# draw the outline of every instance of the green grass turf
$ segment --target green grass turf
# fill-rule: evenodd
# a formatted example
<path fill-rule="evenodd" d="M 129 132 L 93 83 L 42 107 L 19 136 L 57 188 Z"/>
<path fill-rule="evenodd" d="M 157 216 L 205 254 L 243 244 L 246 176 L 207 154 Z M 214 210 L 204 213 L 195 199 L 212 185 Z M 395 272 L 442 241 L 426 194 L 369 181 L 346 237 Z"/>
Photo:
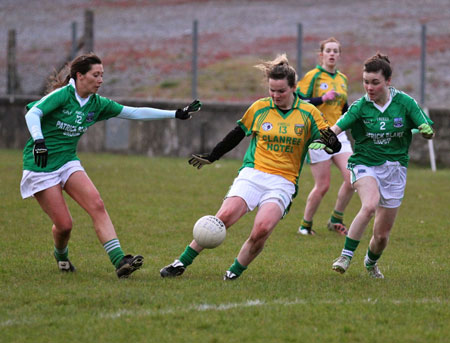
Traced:
<path fill-rule="evenodd" d="M 70 275 L 59 273 L 52 255 L 51 223 L 34 199 L 21 200 L 19 189 L 21 170 L 21 151 L 0 149 L 0 306 L 0 342 L 312 342 L 448 342 L 450 317 L 449 295 L 450 275 L 448 247 L 450 234 L 450 170 L 439 170 L 434 174 L 428 169 L 409 167 L 406 195 L 386 250 L 379 263 L 385 280 L 371 280 L 362 266 L 371 230 L 369 226 L 346 274 L 341 275 L 331 271 L 331 264 L 343 248 L 344 238 L 326 230 L 326 223 L 333 206 L 340 183 L 338 171 L 334 167 L 332 186 L 314 219 L 314 227 L 318 234 L 313 237 L 299 236 L 296 232 L 302 216 L 306 198 L 313 184 L 308 165 L 304 167 L 298 195 L 287 217 L 280 222 L 261 253 L 238 281 L 222 282 L 222 275 L 231 264 L 251 229 L 254 213 L 250 213 L 229 230 L 225 241 L 219 248 L 204 251 L 179 279 L 161 279 L 159 269 L 177 258 L 192 238 L 192 226 L 199 217 L 216 212 L 240 165 L 240 161 L 224 159 L 199 171 L 189 166 L 186 159 L 100 154 L 80 154 L 83 165 L 99 190 L 112 219 L 125 252 L 145 255 L 144 267 L 126 280 L 118 280 L 106 254 L 95 236 L 89 216 L 67 197 L 74 223 L 70 245 L 70 258 L 79 271 Z M 344 215 L 348 225 L 360 207 L 356 194 Z"/>

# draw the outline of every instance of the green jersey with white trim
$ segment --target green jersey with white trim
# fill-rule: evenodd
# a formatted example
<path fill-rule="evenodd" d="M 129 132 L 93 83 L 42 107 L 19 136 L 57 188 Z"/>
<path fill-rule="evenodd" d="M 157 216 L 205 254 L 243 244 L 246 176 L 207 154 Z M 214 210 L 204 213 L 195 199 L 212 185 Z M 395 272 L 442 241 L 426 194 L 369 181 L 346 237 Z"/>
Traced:
<path fill-rule="evenodd" d="M 99 121 L 108 119 L 119 115 L 122 110 L 123 106 L 107 98 L 102 97 L 96 94 L 92 94 L 86 104 L 80 106 L 75 94 L 75 90 L 73 86 L 69 84 L 51 92 L 40 100 L 27 105 L 28 109 L 35 106 L 43 112 L 43 116 L 41 119 L 41 127 L 42 131 L 48 151 L 48 162 L 45 168 L 38 167 L 35 163 L 33 154 L 34 142 L 32 138 L 29 139 L 23 151 L 23 169 L 38 172 L 49 172 L 57 170 L 67 162 L 79 159 L 76 152 L 78 142 L 82 135 L 87 131 L 88 127 Z"/>
<path fill-rule="evenodd" d="M 355 142 L 353 155 L 348 159 L 349 166 L 360 164 L 368 166 L 375 166 L 380 165 L 388 161 L 398 161 L 402 165 L 406 167 L 408 166 L 409 157 L 408 152 L 412 137 L 411 129 L 416 128 L 422 124 L 426 123 L 432 125 L 433 123 L 426 115 L 413 98 L 406 94 L 392 87 L 389 88 L 391 100 L 385 109 L 378 108 L 369 98 L 367 94 L 352 104 L 346 114 L 336 124 L 343 130 L 350 129 Z"/>

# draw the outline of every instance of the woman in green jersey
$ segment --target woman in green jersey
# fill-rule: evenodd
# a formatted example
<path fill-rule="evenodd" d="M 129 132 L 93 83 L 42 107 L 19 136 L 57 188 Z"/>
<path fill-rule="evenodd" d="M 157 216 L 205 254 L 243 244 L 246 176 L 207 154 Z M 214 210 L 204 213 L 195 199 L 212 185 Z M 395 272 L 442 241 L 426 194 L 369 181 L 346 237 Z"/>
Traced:
<path fill-rule="evenodd" d="M 139 120 L 151 120 L 169 118 L 187 119 L 191 117 L 190 113 L 200 110 L 201 104 L 197 99 L 183 109 L 169 111 L 150 108 L 138 108 L 125 106 L 106 98 L 99 96 L 97 92 L 103 81 L 103 66 L 99 57 L 93 54 L 86 54 L 78 57 L 70 63 L 69 73 L 63 81 L 58 77 L 51 83 L 52 91 L 41 99 L 27 106 L 28 111 L 25 117 L 31 136 L 23 151 L 23 175 L 20 187 L 22 197 L 26 198 L 34 196 L 43 210 L 53 222 L 52 230 L 54 242 L 54 254 L 59 270 L 72 273 L 75 269 L 68 257 L 68 244 L 73 224 L 72 218 L 62 192 L 64 190 L 71 197 L 91 216 L 97 236 L 107 252 L 119 278 L 125 278 L 142 266 L 143 256 L 125 255 L 122 250 L 113 225 L 98 191 L 81 165 L 76 153 L 78 141 L 88 127 L 99 121 L 114 117 Z"/>
<path fill-rule="evenodd" d="M 321 149 L 326 147 L 322 143 L 313 141 L 329 134 L 333 140 L 323 140 L 332 151 L 339 151 L 340 144 L 323 119 L 319 110 L 310 104 L 300 99 L 296 93 L 296 72 L 289 64 L 285 55 L 280 55 L 275 60 L 262 63 L 256 67 L 262 70 L 268 83 L 270 97 L 260 99 L 252 104 L 234 129 L 208 154 L 194 155 L 189 163 L 200 169 L 203 165 L 212 163 L 239 144 L 245 136 L 251 136 L 252 140 L 244 158 L 243 164 L 216 215 L 224 224 L 227 229 L 239 220 L 242 216 L 258 207 L 258 211 L 256 215 L 250 235 L 242 246 L 238 255 L 224 276 L 224 281 L 237 279 L 263 249 L 265 243 L 282 217 L 286 214 L 297 191 L 297 187 L 304 158 L 308 147 Z M 161 277 L 175 277 L 181 275 L 204 248 L 193 240 L 178 259 L 160 270 Z"/>
<path fill-rule="evenodd" d="M 347 235 L 347 229 L 343 222 L 344 212 L 354 192 L 350 183 L 350 174 L 346 167 L 348 159 L 352 153 L 351 144 L 346 135 L 345 130 L 338 135 L 343 148 L 338 152 L 330 155 L 323 150 L 310 150 L 308 154 L 311 170 L 314 180 L 314 186 L 308 196 L 301 225 L 297 231 L 303 235 L 314 235 L 316 231 L 312 230 L 313 217 L 330 186 L 331 172 L 331 163 L 334 163 L 341 173 L 343 182 L 339 190 L 335 206 L 327 225 L 329 230 L 342 235 Z M 297 89 L 301 98 L 306 99 L 321 111 L 330 126 L 334 125 L 341 116 L 348 109 L 347 100 L 348 84 L 346 76 L 336 68 L 341 55 L 341 45 L 333 36 L 319 43 L 320 49 L 319 56 L 320 64 L 310 71 L 298 82 Z"/>
<path fill-rule="evenodd" d="M 378 267 L 377 263 L 387 245 L 390 233 L 403 198 L 406 181 L 407 168 L 409 159 L 408 152 L 412 137 L 412 129 L 418 129 L 424 138 L 431 139 L 434 134 L 431 127 L 433 123 L 425 114 L 414 99 L 391 86 L 391 79 L 392 71 L 388 57 L 379 53 L 365 61 L 363 75 L 363 83 L 366 91 L 366 95 L 353 103 L 345 115 L 331 129 L 337 134 L 349 128 L 355 140 L 353 155 L 349 158 L 348 167 L 351 173 L 351 181 L 361 200 L 361 208 L 351 224 L 345 242 L 341 256 L 334 261 L 332 269 L 343 274 L 348 268 L 355 251 L 370 220 L 375 216 L 373 227 L 373 232 L 363 264 L 372 278 L 384 278 Z"/>

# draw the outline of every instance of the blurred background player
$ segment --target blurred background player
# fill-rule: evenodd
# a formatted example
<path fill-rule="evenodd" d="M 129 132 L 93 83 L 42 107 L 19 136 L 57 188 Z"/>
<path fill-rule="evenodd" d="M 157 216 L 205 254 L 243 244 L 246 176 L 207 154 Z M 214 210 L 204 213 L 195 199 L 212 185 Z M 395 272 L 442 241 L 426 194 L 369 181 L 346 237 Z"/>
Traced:
<path fill-rule="evenodd" d="M 372 278 L 384 278 L 378 267 L 377 262 L 387 245 L 392 228 L 404 195 L 409 157 L 408 152 L 412 137 L 411 130 L 417 128 L 424 138 L 429 139 L 433 138 L 432 122 L 425 114 L 413 98 L 391 86 L 391 79 L 392 71 L 388 57 L 379 53 L 364 62 L 363 82 L 367 94 L 352 104 L 347 113 L 331 128 L 337 134 L 349 128 L 355 140 L 354 153 L 349 160 L 348 166 L 351 172 L 351 181 L 361 200 L 361 208 L 351 224 L 341 255 L 332 265 L 332 269 L 343 274 L 348 268 L 354 253 L 370 220 L 375 216 L 373 227 L 373 232 L 363 264 Z"/>
<path fill-rule="evenodd" d="M 314 235 L 316 231 L 312 230 L 314 216 L 319 207 L 321 201 L 330 187 L 331 169 L 331 161 L 335 164 L 342 174 L 343 182 L 339 190 L 335 206 L 327 225 L 329 229 L 346 236 L 347 230 L 343 222 L 344 212 L 354 192 L 350 183 L 350 175 L 346 167 L 348 159 L 352 153 L 351 145 L 344 131 L 337 136 L 343 147 L 339 152 L 330 155 L 323 150 L 309 150 L 310 169 L 314 179 L 314 186 L 307 199 L 302 222 L 298 230 L 301 235 Z M 341 45 L 333 36 L 320 43 L 319 60 L 320 64 L 310 71 L 299 81 L 297 90 L 301 98 L 307 100 L 318 108 L 322 113 L 330 126 L 334 125 L 341 115 L 348 110 L 347 99 L 347 77 L 338 70 L 337 66 L 341 53 Z"/>
<path fill-rule="evenodd" d="M 142 266 L 143 256 L 124 255 L 113 225 L 98 191 L 81 165 L 76 153 L 78 141 L 87 128 L 99 121 L 115 117 L 127 119 L 146 120 L 169 118 L 187 119 L 191 117 L 189 113 L 200 109 L 201 103 L 197 100 L 183 109 L 169 111 L 150 108 L 139 108 L 124 106 L 96 94 L 103 82 L 103 66 L 99 57 L 93 54 L 79 56 L 71 62 L 68 75 L 63 79 L 58 74 L 50 84 L 51 92 L 38 101 L 27 105 L 28 113 L 24 116 L 31 135 L 23 151 L 23 175 L 20 187 L 22 198 L 35 197 L 43 210 L 53 222 L 52 230 L 54 242 L 54 256 L 61 271 L 72 272 L 76 270 L 68 257 L 68 244 L 72 228 L 72 218 L 62 192 L 63 189 L 72 198 L 91 216 L 97 236 L 109 256 L 119 278 L 125 278 Z"/>
<path fill-rule="evenodd" d="M 292 199 L 296 195 L 299 176 L 308 146 L 315 149 L 330 148 L 334 151 L 341 149 L 339 142 L 323 119 L 319 110 L 310 104 L 299 99 L 296 93 L 296 72 L 289 64 L 285 55 L 280 55 L 275 60 L 265 62 L 255 67 L 263 71 L 268 84 L 270 97 L 259 99 L 251 105 L 237 125 L 209 154 L 193 155 L 189 163 L 200 169 L 203 165 L 212 163 L 237 146 L 245 136 L 251 136 L 252 140 L 244 158 L 243 164 L 216 216 L 229 228 L 248 212 L 258 208 L 250 235 L 243 245 L 237 257 L 224 276 L 224 280 L 237 279 L 262 250 L 266 241 L 281 218 L 288 212 Z M 162 277 L 173 277 L 181 275 L 203 249 L 194 239 L 173 263 L 161 269 L 160 273 Z"/>

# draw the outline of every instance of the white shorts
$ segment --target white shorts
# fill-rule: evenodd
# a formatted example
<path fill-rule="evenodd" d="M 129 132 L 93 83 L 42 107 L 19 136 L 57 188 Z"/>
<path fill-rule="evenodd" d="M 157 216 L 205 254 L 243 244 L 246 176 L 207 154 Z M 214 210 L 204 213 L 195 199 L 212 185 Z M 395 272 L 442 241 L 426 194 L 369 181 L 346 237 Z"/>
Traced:
<path fill-rule="evenodd" d="M 352 154 L 353 152 L 350 141 L 349 141 L 345 131 L 343 131 L 337 136 L 341 144 L 341 149 L 339 152 L 332 154 L 328 154 L 326 151 L 322 150 L 308 150 L 310 163 L 312 164 L 329 160 L 334 156 L 344 153 L 348 153 Z"/>
<path fill-rule="evenodd" d="M 362 165 L 357 165 L 351 168 L 349 168 L 351 172 L 351 182 L 352 184 L 363 177 L 370 176 L 374 178 L 377 182 L 380 194 L 379 206 L 387 208 L 396 208 L 400 206 L 403 198 L 406 184 L 407 172 L 407 168 L 403 166 L 398 162 L 388 161 L 379 166 L 374 166 L 370 167 Z"/>
<path fill-rule="evenodd" d="M 269 174 L 255 169 L 246 167 L 240 171 L 238 177 L 236 177 L 225 198 L 236 196 L 241 197 L 246 203 L 249 211 L 253 211 L 256 207 L 268 202 L 274 202 L 279 206 L 284 216 L 289 206 L 292 201 L 292 197 L 295 192 L 295 185 L 291 182 L 283 177 L 278 175 Z"/>
<path fill-rule="evenodd" d="M 57 170 L 52 172 L 37 172 L 26 170 L 24 170 L 21 182 L 20 187 L 21 194 L 23 199 L 33 196 L 36 193 L 54 186 L 60 183 L 63 188 L 71 174 L 77 171 L 84 171 L 84 169 L 81 165 L 80 161 L 76 160 L 77 161 L 71 161 L 65 164 Z"/>

